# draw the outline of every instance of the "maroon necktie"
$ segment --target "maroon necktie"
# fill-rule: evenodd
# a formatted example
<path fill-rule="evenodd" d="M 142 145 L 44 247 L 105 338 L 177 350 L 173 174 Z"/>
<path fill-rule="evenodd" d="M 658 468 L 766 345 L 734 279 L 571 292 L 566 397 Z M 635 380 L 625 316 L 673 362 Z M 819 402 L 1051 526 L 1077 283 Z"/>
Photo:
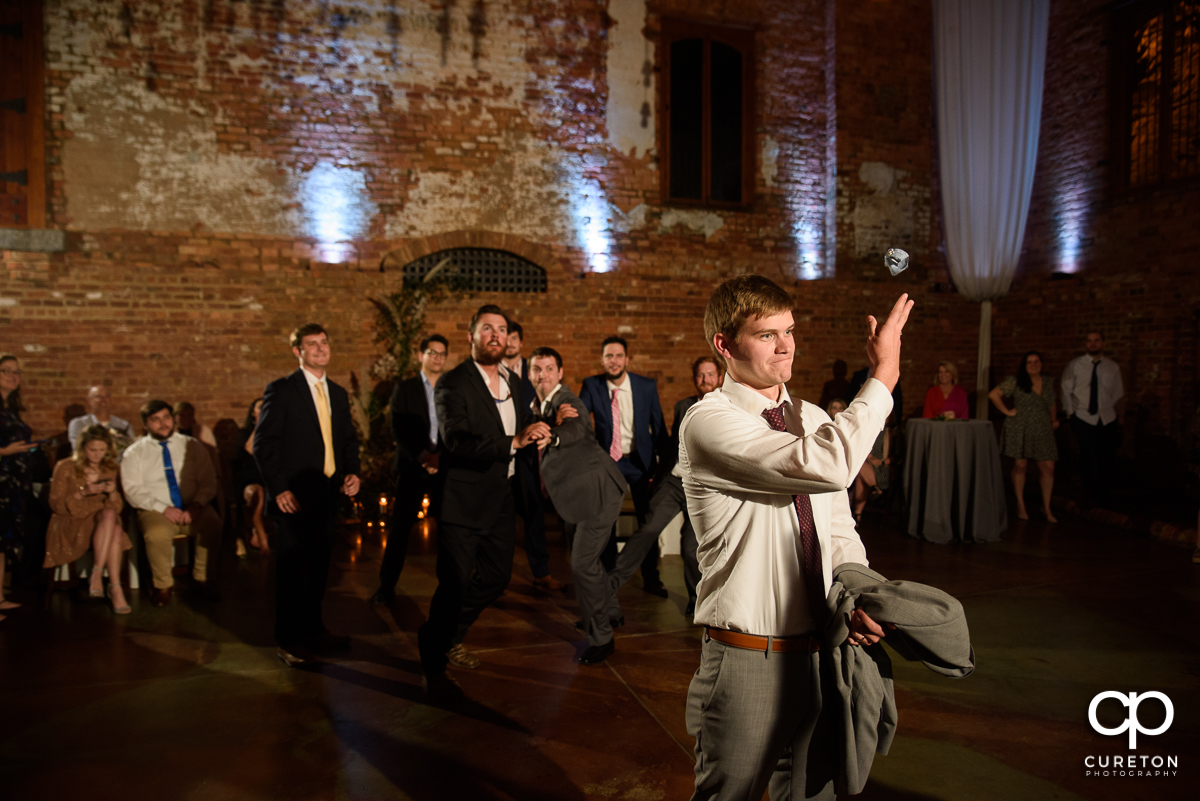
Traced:
<path fill-rule="evenodd" d="M 818 627 L 822 626 L 827 615 L 820 545 L 817 534 L 810 500 L 807 495 L 794 495 L 793 499 L 799 522 L 803 555 L 803 572 L 808 595 L 811 614 Z M 761 413 L 773 430 L 786 431 L 783 406 L 767 409 Z"/>

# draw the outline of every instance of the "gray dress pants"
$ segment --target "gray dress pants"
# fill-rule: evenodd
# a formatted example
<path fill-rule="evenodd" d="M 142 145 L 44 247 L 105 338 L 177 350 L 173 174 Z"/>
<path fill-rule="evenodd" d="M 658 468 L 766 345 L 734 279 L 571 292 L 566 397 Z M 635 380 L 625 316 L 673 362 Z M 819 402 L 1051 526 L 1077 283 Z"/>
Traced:
<path fill-rule="evenodd" d="M 685 516 L 681 539 L 681 550 L 684 562 L 685 580 L 690 598 L 695 598 L 695 585 L 699 578 L 699 570 L 696 561 L 696 538 L 687 515 L 686 498 L 681 479 L 669 474 L 657 486 L 649 503 L 649 514 L 645 522 L 630 538 L 621 551 L 610 577 L 615 592 L 630 579 L 656 544 L 661 533 L 681 511 Z"/>
<path fill-rule="evenodd" d="M 603 501 L 601 512 L 593 518 L 577 521 L 572 539 L 570 560 L 576 596 L 590 645 L 602 645 L 614 639 L 610 618 L 620 617 L 620 607 L 606 571 L 601 562 L 601 556 L 609 541 L 613 527 L 620 513 L 623 496 L 614 482 L 607 482 L 610 486 Z"/>
<path fill-rule="evenodd" d="M 701 665 L 691 681 L 687 699 L 686 726 L 695 740 L 695 790 L 692 801 L 760 799 L 768 788 L 771 801 L 796 801 L 835 798 L 832 780 L 805 793 L 804 769 L 821 706 L 818 654 L 805 652 L 769 653 L 736 648 L 704 637 Z M 793 783 L 792 762 L 798 765 L 797 781 Z"/>

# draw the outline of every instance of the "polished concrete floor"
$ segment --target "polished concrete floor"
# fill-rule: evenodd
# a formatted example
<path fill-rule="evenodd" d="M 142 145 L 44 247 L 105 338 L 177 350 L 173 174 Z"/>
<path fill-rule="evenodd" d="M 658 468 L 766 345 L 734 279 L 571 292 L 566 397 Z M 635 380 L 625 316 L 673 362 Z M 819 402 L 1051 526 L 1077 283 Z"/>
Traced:
<path fill-rule="evenodd" d="M 223 601 L 212 605 L 184 594 L 162 610 L 137 597 L 133 615 L 116 619 L 105 606 L 57 593 L 47 613 L 33 599 L 0 626 L 0 799 L 513 799 L 524 801 L 591 799 L 687 799 L 691 789 L 692 743 L 684 728 L 684 697 L 699 654 L 699 633 L 683 616 L 682 569 L 677 557 L 665 560 L 664 578 L 673 593 L 667 601 L 643 593 L 637 578 L 621 592 L 629 625 L 618 631 L 617 653 L 601 666 L 580 667 L 572 660 L 584 645 L 572 626 L 578 611 L 569 595 L 535 592 L 521 549 L 510 588 L 471 631 L 467 644 L 483 661 L 479 670 L 455 672 L 472 701 L 458 710 L 438 709 L 422 696 L 414 636 L 435 585 L 432 535 L 416 531 L 396 602 L 389 608 L 368 606 L 380 554 L 377 534 L 348 532 L 337 556 L 325 609 L 329 628 L 354 636 L 353 650 L 310 673 L 284 668 L 271 643 L 270 561 L 266 558 L 224 559 Z M 904 537 L 893 518 L 867 515 L 863 537 L 875 568 L 886 575 L 934 584 L 961 598 L 969 616 L 979 669 L 967 679 L 949 680 L 894 657 L 900 724 L 890 755 L 878 757 L 864 799 L 1194 799 L 1200 786 L 1200 567 L 1179 547 L 1067 519 L 1056 525 L 1034 521 L 1013 527 L 1002 544 L 937 546 Z M 1174 702 L 1174 724 L 1160 736 L 1141 736 L 1133 753 L 1124 738 L 1098 735 L 1087 725 L 1087 705 L 1098 692 L 1163 692 Z M 1087 777 L 1086 757 L 1130 754 L 1179 756 L 1177 775 L 1168 777 Z M 1163 709 L 1149 701 L 1139 711 L 1142 727 L 1155 728 Z M 561 538 L 551 535 L 555 575 L 568 574 Z M 1101 707 L 1101 723 L 1111 728 L 1124 718 L 1116 701 Z"/>

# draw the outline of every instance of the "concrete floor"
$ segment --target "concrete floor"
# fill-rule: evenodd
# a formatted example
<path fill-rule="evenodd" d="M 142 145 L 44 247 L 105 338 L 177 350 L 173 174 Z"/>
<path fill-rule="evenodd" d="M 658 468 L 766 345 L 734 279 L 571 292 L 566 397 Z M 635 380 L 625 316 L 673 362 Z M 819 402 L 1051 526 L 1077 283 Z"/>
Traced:
<path fill-rule="evenodd" d="M 466 643 L 483 661 L 478 671 L 455 671 L 473 702 L 453 712 L 429 705 L 421 690 L 414 635 L 435 586 L 432 537 L 417 530 L 394 607 L 370 607 L 379 557 L 378 535 L 348 536 L 337 556 L 325 609 L 330 629 L 354 636 L 354 650 L 312 673 L 285 668 L 277 661 L 270 636 L 270 560 L 225 558 L 224 599 L 214 606 L 184 594 L 162 610 L 137 597 L 133 615 L 116 619 L 105 606 L 57 593 L 48 614 L 33 599 L 0 627 L 0 799 L 516 799 L 523 801 L 590 799 L 687 799 L 692 783 L 691 741 L 684 728 L 684 696 L 698 660 L 699 634 L 683 616 L 682 569 L 677 557 L 664 560 L 669 600 L 646 595 L 637 578 L 621 592 L 629 625 L 619 630 L 616 654 L 601 666 L 583 668 L 572 661 L 584 644 L 571 625 L 578 615 L 573 599 L 534 592 L 521 548 L 511 585 L 496 607 L 484 613 Z M 878 757 L 863 799 L 1194 799 L 1200 786 L 1200 657 L 1200 570 L 1179 547 L 1067 520 L 1057 525 L 1034 521 L 1012 528 L 1002 544 L 937 546 L 904 537 L 893 520 L 867 514 L 863 535 L 874 567 L 885 575 L 935 584 L 962 599 L 969 616 L 979 669 L 955 682 L 894 658 L 900 726 L 890 755 Z M 1086 723 L 1089 701 L 1105 690 L 1165 692 L 1174 702 L 1175 722 L 1162 736 L 1140 736 L 1136 754 L 1179 756 L 1175 777 L 1085 777 L 1085 756 L 1130 754 L 1125 737 L 1102 737 Z M 563 579 L 569 574 L 560 538 L 552 534 L 553 572 Z M 1139 712 L 1145 729 L 1161 723 L 1162 709 L 1150 701 Z M 1110 728 L 1124 718 L 1117 702 L 1107 701 L 1100 718 Z"/>

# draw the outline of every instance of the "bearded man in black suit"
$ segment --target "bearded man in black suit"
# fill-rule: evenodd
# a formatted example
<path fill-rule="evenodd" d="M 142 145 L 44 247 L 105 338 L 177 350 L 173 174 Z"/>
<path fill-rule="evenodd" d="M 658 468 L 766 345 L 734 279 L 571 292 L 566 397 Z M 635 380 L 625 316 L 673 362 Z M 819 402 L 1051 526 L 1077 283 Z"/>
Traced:
<path fill-rule="evenodd" d="M 469 327 L 470 358 L 441 377 L 434 392 L 442 444 L 439 467 L 444 479 L 438 533 L 437 573 L 439 584 L 431 602 L 428 620 L 418 630 L 418 643 L 426 690 L 435 701 L 452 702 L 463 698 L 462 688 L 445 672 L 448 663 L 467 668 L 478 666 L 478 659 L 461 647 L 467 631 L 483 610 L 501 595 L 510 580 L 515 539 L 515 488 L 516 455 L 522 448 L 549 441 L 549 426 L 542 422 L 531 423 L 530 409 L 522 403 L 521 381 L 501 364 L 507 342 L 507 319 L 499 307 L 485 304 L 473 315 Z"/>
<path fill-rule="evenodd" d="M 301 364 L 296 371 L 267 385 L 252 448 L 266 487 L 268 509 L 277 526 L 275 550 L 276 580 L 276 636 L 281 661 L 296 668 L 312 660 L 312 654 L 349 648 L 350 638 L 331 634 L 323 625 L 321 608 L 326 587 L 339 493 L 353 497 L 359 490 L 359 442 L 350 413 L 347 391 L 326 377 L 331 347 L 326 333 L 318 323 L 306 323 L 291 335 L 292 352 Z"/>

